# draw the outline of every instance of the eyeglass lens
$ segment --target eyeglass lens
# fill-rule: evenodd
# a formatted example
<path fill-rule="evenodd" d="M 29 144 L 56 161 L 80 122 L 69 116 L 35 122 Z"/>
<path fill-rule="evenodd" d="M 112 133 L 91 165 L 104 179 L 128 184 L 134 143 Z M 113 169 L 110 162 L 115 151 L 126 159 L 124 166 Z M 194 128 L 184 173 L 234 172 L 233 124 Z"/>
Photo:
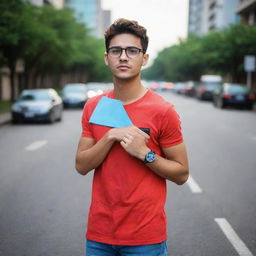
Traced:
<path fill-rule="evenodd" d="M 134 47 L 120 48 L 122 47 L 113 47 L 109 49 L 109 54 L 114 57 L 120 57 L 122 54 L 123 50 L 125 50 L 126 55 L 131 58 L 137 57 L 139 54 L 141 50 L 141 49 Z"/>

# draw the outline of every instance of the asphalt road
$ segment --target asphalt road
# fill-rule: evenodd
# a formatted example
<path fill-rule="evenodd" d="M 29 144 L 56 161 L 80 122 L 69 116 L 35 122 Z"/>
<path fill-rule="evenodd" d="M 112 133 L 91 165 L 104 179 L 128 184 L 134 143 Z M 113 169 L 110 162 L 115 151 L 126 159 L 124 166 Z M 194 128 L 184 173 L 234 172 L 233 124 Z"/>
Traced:
<path fill-rule="evenodd" d="M 169 93 L 161 93 L 164 97 L 173 103 L 181 117 L 185 142 L 186 142 L 190 164 L 191 180 L 181 187 L 169 182 L 166 209 L 168 217 L 168 237 L 169 255 L 178 256 L 219 256 L 240 255 L 247 256 L 256 255 L 256 206 L 255 202 L 256 194 L 256 112 L 231 109 L 220 110 L 213 107 L 211 103 L 198 101 Z M 81 129 L 80 124 L 81 110 L 66 110 L 62 122 L 52 125 L 46 124 L 4 125 L 0 127 L 0 248 L 0 255 L 9 256 L 67 256 L 84 255 L 84 235 L 91 194 L 91 183 L 92 175 L 82 176 L 77 173 L 74 168 L 74 158 Z"/>

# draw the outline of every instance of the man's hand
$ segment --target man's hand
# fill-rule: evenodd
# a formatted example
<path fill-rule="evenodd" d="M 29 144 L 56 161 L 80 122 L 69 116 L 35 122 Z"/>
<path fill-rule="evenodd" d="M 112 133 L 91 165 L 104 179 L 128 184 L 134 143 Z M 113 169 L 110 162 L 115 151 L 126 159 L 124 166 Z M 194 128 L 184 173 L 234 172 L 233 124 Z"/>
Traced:
<path fill-rule="evenodd" d="M 146 140 L 146 144 L 148 142 L 149 136 L 145 132 L 141 131 L 138 127 L 134 126 L 126 126 L 128 127 L 116 128 L 112 128 L 108 133 L 108 137 L 112 139 L 113 140 L 121 142 L 125 137 L 125 136 L 130 135 L 134 137 L 139 136 L 140 136 Z"/>
<path fill-rule="evenodd" d="M 147 146 L 148 141 L 149 139 L 149 135 L 142 131 L 138 128 L 134 126 L 128 126 L 130 127 L 119 128 L 115 128 L 111 130 L 110 136 L 112 136 L 118 141 L 119 141 L 121 146 L 131 155 L 142 160 L 143 160 L 147 152 L 151 151 L 150 150 Z"/>

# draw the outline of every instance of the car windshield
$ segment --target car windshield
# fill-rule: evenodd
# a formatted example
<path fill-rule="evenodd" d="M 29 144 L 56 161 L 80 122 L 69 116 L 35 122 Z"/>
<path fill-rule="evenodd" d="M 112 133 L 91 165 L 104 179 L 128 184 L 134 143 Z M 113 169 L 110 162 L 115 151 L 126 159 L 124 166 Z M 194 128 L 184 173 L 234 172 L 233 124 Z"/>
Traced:
<path fill-rule="evenodd" d="M 65 87 L 63 90 L 64 93 L 83 93 L 84 95 L 85 91 L 85 87 L 81 86 L 67 86 L 69 87 Z"/>
<path fill-rule="evenodd" d="M 220 85 L 220 83 L 216 82 L 207 82 L 206 84 L 205 82 L 205 87 L 208 89 L 215 89 L 219 87 Z"/>
<path fill-rule="evenodd" d="M 36 101 L 47 101 L 51 100 L 51 98 L 48 92 L 44 91 L 25 91 L 27 92 L 23 92 L 20 97 L 19 100 Z"/>
<path fill-rule="evenodd" d="M 233 94 L 242 93 L 246 93 L 248 92 L 248 88 L 244 86 L 238 85 L 231 85 L 227 87 L 227 92 Z"/>

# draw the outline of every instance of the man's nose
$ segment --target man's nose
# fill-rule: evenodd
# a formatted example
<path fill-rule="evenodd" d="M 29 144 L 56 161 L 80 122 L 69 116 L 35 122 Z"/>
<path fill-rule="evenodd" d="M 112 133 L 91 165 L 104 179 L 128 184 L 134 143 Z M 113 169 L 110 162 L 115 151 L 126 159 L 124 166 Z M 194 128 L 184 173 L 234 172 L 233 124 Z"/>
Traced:
<path fill-rule="evenodd" d="M 127 59 L 128 58 L 126 52 L 125 48 L 124 50 L 123 48 L 120 56 L 120 59 Z"/>

